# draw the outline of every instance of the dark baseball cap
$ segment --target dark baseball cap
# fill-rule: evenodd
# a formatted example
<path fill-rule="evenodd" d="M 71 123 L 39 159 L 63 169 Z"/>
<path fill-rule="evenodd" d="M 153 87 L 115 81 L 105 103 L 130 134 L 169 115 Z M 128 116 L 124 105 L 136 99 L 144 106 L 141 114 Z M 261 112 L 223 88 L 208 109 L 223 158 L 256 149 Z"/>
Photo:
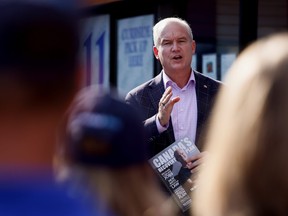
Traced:
<path fill-rule="evenodd" d="M 114 93 L 108 92 L 103 93 L 96 87 L 91 86 L 84 89 L 76 98 L 72 106 L 67 126 L 67 135 L 68 137 L 66 145 L 70 159 L 74 162 L 89 165 L 97 165 L 113 167 L 120 167 L 134 165 L 148 161 L 148 148 L 145 142 L 145 134 L 142 122 L 140 117 L 140 113 L 127 104 Z"/>

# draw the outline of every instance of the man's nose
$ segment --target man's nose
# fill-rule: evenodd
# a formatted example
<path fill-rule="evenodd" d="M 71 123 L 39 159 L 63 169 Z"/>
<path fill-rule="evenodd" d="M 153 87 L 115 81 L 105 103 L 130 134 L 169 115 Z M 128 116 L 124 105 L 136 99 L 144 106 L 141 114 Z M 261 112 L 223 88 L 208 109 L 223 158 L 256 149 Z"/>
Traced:
<path fill-rule="evenodd" d="M 172 50 L 178 50 L 179 48 L 179 46 L 177 42 L 175 40 L 172 45 Z"/>

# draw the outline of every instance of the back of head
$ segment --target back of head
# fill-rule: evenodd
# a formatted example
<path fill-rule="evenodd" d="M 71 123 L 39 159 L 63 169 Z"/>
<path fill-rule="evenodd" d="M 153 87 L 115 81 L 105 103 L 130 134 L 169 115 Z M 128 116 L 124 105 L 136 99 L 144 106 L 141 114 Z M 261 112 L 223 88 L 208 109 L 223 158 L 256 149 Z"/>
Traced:
<path fill-rule="evenodd" d="M 200 185 L 194 194 L 194 210 L 199 216 L 212 215 L 288 215 L 287 205 L 288 189 L 288 160 L 287 156 L 288 146 L 288 136 L 286 128 L 288 120 L 288 33 L 279 33 L 259 40 L 251 45 L 241 53 L 231 68 L 225 81 L 227 85 L 221 89 L 211 121 L 211 125 L 208 132 L 208 139 L 205 147 L 211 154 L 200 176 Z"/>
<path fill-rule="evenodd" d="M 64 100 L 71 92 L 75 87 L 75 77 L 78 65 L 78 32 L 76 12 L 76 8 L 66 8 L 58 6 L 54 3 L 29 1 L 5 1 L 0 4 L 0 103 L 0 107 L 9 106 L 2 101 L 8 97 L 8 98 L 17 100 L 21 92 L 25 97 L 26 103 L 32 106 L 44 103 L 46 107 L 52 103 Z"/>
<path fill-rule="evenodd" d="M 141 114 L 135 109 L 123 101 L 114 93 L 103 92 L 96 86 L 88 86 L 80 91 L 76 96 L 67 113 L 60 136 L 58 153 L 55 167 L 60 181 L 65 182 L 72 183 L 75 187 L 84 191 L 88 190 L 91 196 L 99 196 L 103 201 L 102 205 L 98 203 L 101 209 L 109 209 L 113 211 L 118 215 L 142 215 L 146 213 L 150 215 L 169 215 L 177 209 L 172 205 L 163 207 L 166 198 L 161 189 L 152 168 L 148 162 L 148 147 L 145 142 L 146 136 L 141 119 Z"/>
<path fill-rule="evenodd" d="M 65 150 L 67 159 L 73 163 L 80 164 L 87 166 L 101 166 L 113 168 L 118 168 L 132 166 L 136 164 L 146 162 L 148 158 L 147 148 L 144 142 L 145 138 L 144 128 L 140 119 L 140 114 L 135 109 L 128 105 L 123 101 L 114 93 L 102 92 L 98 86 L 88 86 L 80 91 L 76 96 L 67 114 L 67 120 L 64 127 L 65 132 L 62 144 Z"/>

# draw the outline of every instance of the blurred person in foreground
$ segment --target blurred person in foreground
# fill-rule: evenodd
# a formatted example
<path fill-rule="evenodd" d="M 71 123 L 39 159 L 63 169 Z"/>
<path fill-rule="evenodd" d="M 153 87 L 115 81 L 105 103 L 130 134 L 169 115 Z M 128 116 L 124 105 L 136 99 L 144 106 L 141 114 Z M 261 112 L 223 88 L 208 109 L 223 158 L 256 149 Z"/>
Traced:
<path fill-rule="evenodd" d="M 89 197 L 93 196 L 103 201 L 96 203 L 98 209 L 102 209 L 103 215 L 132 216 L 171 216 L 176 215 L 176 209 L 170 199 L 164 195 L 153 172 L 152 168 L 148 162 L 148 152 L 146 144 L 144 143 L 145 137 L 143 126 L 138 112 L 124 102 L 114 93 L 101 92 L 97 86 L 92 85 L 81 90 L 78 94 L 68 110 L 65 119 L 59 141 L 58 162 L 56 166 L 59 181 L 68 184 L 74 185 L 76 191 L 83 191 L 87 193 Z"/>
<path fill-rule="evenodd" d="M 281 216 L 288 215 L 287 201 L 288 197 L 288 135 L 287 131 L 288 115 L 288 33 L 278 33 L 258 40 L 241 53 L 229 71 L 225 82 L 227 86 L 221 90 L 211 121 L 211 126 L 208 132 L 208 138 L 205 148 L 210 154 L 206 159 L 205 166 L 201 169 L 198 180 L 198 187 L 193 195 L 193 215 L 202 216 L 262 216 L 266 215 Z"/>
<path fill-rule="evenodd" d="M 78 53 L 78 39 L 77 18 L 72 8 L 66 10 L 62 4 L 61 8 L 50 4 L 46 0 L 45 4 L 29 1 L 1 1 L 0 6 L 0 141 L 0 215 L 6 216 L 27 215 L 56 216 L 60 215 L 79 216 L 91 215 L 88 206 L 74 197 L 68 196 L 66 188 L 59 187 L 55 182 L 53 170 L 53 159 L 56 143 L 56 132 L 61 119 L 72 99 L 77 89 Z"/>

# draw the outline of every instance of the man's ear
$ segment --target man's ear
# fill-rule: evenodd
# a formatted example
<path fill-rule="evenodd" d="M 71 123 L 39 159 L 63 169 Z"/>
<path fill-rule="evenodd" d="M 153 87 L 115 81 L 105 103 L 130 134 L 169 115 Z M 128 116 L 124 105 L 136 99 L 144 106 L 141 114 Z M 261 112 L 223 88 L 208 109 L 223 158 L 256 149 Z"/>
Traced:
<path fill-rule="evenodd" d="M 194 55 L 196 51 L 196 43 L 194 39 L 192 42 L 192 51 Z"/>
<path fill-rule="evenodd" d="M 156 59 L 159 59 L 158 52 L 158 48 L 155 46 L 153 46 L 153 52 Z"/>

